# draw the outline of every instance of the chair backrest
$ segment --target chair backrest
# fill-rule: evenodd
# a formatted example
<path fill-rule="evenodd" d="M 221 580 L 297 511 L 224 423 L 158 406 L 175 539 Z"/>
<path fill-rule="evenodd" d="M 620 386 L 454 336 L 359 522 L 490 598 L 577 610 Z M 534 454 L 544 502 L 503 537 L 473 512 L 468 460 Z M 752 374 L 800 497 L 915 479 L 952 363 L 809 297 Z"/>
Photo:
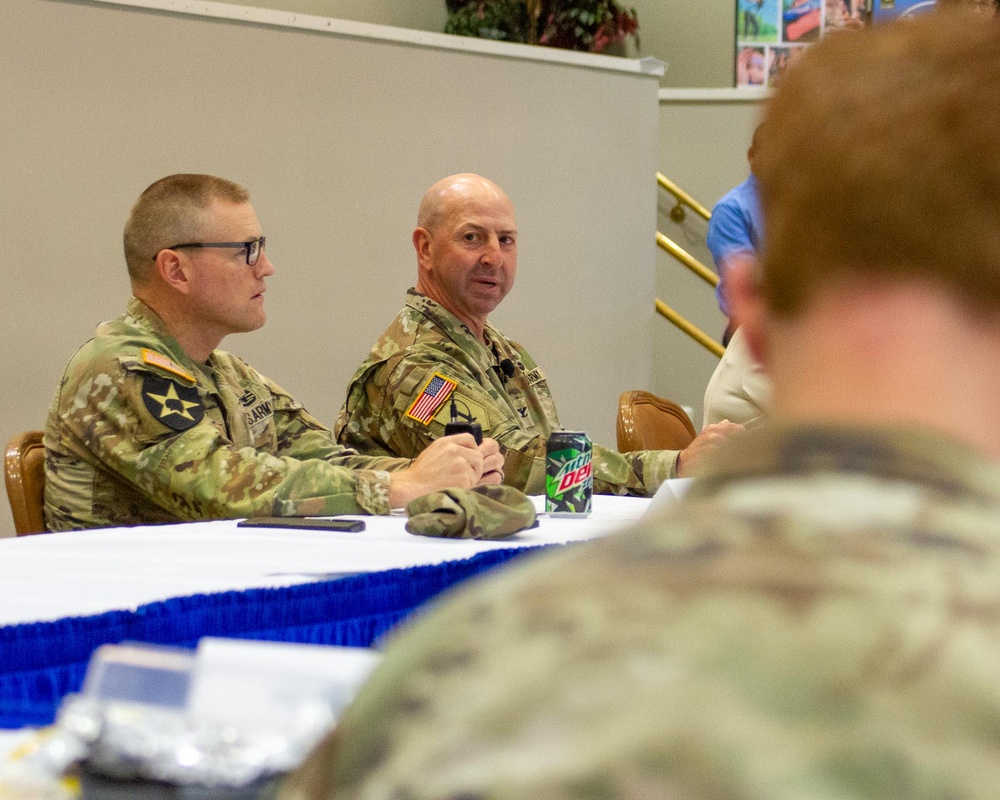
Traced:
<path fill-rule="evenodd" d="M 654 449 L 681 450 L 688 446 L 697 434 L 692 422 L 684 410 L 677 404 L 644 391 L 625 391 L 620 398 L 617 425 L 617 444 L 620 452 Z"/>
<path fill-rule="evenodd" d="M 40 430 L 16 434 L 8 443 L 5 452 L 5 483 L 17 536 L 46 532 L 44 517 L 45 453 Z"/>

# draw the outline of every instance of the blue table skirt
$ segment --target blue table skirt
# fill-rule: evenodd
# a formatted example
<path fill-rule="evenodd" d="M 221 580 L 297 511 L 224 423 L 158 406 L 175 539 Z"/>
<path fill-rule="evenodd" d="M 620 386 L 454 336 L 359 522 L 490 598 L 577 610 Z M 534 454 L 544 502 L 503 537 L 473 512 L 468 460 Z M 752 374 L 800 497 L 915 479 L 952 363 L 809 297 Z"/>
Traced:
<path fill-rule="evenodd" d="M 115 611 L 84 617 L 0 627 L 0 729 L 51 724 L 62 697 L 80 689 L 90 656 L 99 645 L 129 641 L 195 647 L 201 637 L 208 636 L 349 646 L 368 646 L 428 600 L 457 583 L 542 547 L 490 550 L 467 559 L 428 566 L 391 570 L 283 588 L 248 590 L 182 597 L 144 605 L 133 611 Z"/>

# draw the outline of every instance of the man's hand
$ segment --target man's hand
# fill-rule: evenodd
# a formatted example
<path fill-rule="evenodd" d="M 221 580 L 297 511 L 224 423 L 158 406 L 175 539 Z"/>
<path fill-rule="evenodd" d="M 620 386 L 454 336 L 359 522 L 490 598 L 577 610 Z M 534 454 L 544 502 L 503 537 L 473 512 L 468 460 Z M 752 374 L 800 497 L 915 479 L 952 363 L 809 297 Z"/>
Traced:
<path fill-rule="evenodd" d="M 492 442 L 493 451 L 497 449 L 494 441 L 486 440 L 478 447 L 471 433 L 463 433 L 444 437 L 433 442 L 404 470 L 391 474 L 389 501 L 392 508 L 403 507 L 416 497 L 448 487 L 471 488 L 483 480 L 484 465 L 491 471 L 499 469 L 493 457 L 499 453 L 483 454 L 488 442 Z M 491 460 L 486 463 L 487 456 Z"/>
<path fill-rule="evenodd" d="M 705 460 L 714 452 L 716 448 L 730 436 L 744 430 L 744 426 L 727 420 L 706 426 L 698 436 L 683 450 L 678 455 L 676 471 L 678 477 L 691 477 L 695 476 Z"/>
<path fill-rule="evenodd" d="M 500 452 L 498 443 L 494 439 L 485 438 L 480 446 L 479 450 L 483 457 L 482 475 L 477 485 L 498 485 L 503 483 L 504 477 L 503 471 L 504 457 Z"/>

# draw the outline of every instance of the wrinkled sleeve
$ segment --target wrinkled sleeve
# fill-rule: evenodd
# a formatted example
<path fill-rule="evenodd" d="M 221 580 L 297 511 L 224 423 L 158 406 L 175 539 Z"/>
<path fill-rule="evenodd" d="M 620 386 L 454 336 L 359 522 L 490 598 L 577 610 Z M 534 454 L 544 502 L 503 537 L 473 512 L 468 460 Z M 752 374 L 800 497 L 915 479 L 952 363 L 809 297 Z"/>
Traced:
<path fill-rule="evenodd" d="M 142 399 L 142 373 L 126 369 L 108 369 L 63 389 L 74 394 L 60 398 L 64 429 L 105 471 L 109 471 L 153 502 L 181 519 L 231 518 L 265 515 L 314 515 L 348 513 L 388 514 L 389 470 L 406 464 L 394 459 L 366 459 L 334 443 L 331 434 L 281 390 L 274 386 L 275 422 L 279 445 L 274 454 L 251 447 L 236 447 L 223 430 L 206 417 L 186 430 L 176 431 L 153 417 Z"/>
<path fill-rule="evenodd" d="M 595 492 L 605 494 L 652 496 L 665 480 L 677 477 L 676 466 L 678 451 L 658 450 L 636 451 L 622 454 L 595 444 L 594 449 L 594 462 Z"/>
<path fill-rule="evenodd" d="M 740 211 L 734 204 L 720 203 L 713 210 L 709 223 L 706 243 L 712 254 L 717 270 L 722 271 L 724 259 L 736 253 L 747 252 L 753 253 L 755 249 L 747 222 Z"/>

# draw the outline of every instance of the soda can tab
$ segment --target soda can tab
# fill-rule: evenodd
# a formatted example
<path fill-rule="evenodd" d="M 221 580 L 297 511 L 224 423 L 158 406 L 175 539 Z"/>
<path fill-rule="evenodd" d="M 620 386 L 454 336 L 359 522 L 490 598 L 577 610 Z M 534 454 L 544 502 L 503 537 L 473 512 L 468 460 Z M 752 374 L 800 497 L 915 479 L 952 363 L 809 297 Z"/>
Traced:
<path fill-rule="evenodd" d="M 551 515 L 575 517 L 585 517 L 591 512 L 593 491 L 592 444 L 586 433 L 570 431 L 555 431 L 548 437 L 547 446 L 546 477 L 546 511 Z"/>

